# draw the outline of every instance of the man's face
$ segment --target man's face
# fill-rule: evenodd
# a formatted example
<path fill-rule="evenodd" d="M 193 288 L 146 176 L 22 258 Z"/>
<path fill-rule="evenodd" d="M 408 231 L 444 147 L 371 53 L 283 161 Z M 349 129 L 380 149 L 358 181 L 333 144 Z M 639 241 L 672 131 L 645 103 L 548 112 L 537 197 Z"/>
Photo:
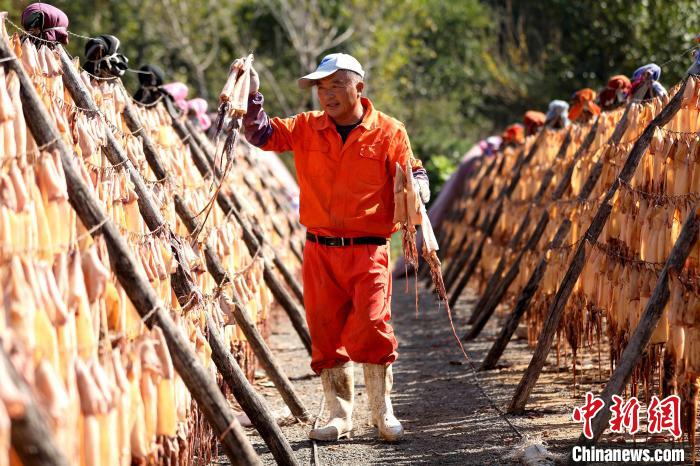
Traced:
<path fill-rule="evenodd" d="M 360 94 L 363 88 L 363 82 L 353 79 L 352 72 L 344 70 L 339 70 L 331 75 L 316 82 L 317 90 L 321 108 L 332 118 L 341 124 L 348 118 L 351 118 L 360 99 Z"/>

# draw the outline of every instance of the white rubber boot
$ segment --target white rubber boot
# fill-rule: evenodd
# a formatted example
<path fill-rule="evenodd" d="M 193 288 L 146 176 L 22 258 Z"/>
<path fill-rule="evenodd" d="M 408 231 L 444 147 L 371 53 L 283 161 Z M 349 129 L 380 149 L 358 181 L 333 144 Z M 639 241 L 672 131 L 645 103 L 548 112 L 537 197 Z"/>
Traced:
<path fill-rule="evenodd" d="M 330 413 L 329 422 L 324 426 L 310 431 L 309 438 L 321 441 L 336 441 L 344 437 L 350 437 L 352 429 L 352 413 L 354 398 L 354 379 L 352 363 L 348 363 L 343 366 L 321 370 L 321 377 L 326 405 Z"/>
<path fill-rule="evenodd" d="M 393 377 L 392 366 L 388 366 L 372 364 L 364 364 L 363 368 L 367 392 L 372 413 L 372 418 L 373 422 L 378 428 L 380 438 L 387 441 L 394 442 L 400 440 L 403 436 L 404 431 L 402 425 L 394 415 L 390 397 L 391 390 L 393 385 Z"/>

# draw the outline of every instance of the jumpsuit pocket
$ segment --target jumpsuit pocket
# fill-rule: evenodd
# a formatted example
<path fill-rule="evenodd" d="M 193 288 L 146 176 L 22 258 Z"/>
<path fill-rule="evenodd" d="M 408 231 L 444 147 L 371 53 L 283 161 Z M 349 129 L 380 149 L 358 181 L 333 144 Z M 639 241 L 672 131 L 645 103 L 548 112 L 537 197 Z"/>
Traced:
<path fill-rule="evenodd" d="M 391 291 L 390 285 L 391 275 L 389 268 L 389 255 L 390 247 L 388 243 L 387 245 L 366 245 L 366 253 L 370 263 L 368 270 L 375 278 L 376 283 L 380 283 L 383 290 L 385 304 L 389 302 Z"/>
<path fill-rule="evenodd" d="M 390 246 L 388 242 L 386 245 L 366 245 L 366 250 L 369 258 L 372 263 L 381 267 L 388 269 L 389 263 L 389 256 Z"/>
<path fill-rule="evenodd" d="M 386 167 L 387 155 L 382 140 L 370 145 L 365 145 L 360 148 L 357 170 L 362 182 L 373 185 L 380 185 L 385 183 L 388 179 L 388 173 Z"/>

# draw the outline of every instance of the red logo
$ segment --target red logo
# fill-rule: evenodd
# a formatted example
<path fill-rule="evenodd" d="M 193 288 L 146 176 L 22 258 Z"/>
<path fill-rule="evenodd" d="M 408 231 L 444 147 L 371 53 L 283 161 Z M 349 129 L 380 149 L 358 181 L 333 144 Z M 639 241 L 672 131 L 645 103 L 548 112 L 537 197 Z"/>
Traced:
<path fill-rule="evenodd" d="M 675 439 L 682 436 L 681 425 L 680 397 L 676 395 L 671 395 L 661 400 L 656 395 L 652 397 L 647 409 L 648 434 L 660 434 L 665 431 L 671 434 Z M 634 434 L 638 432 L 640 428 L 639 419 L 640 403 L 637 398 L 633 397 L 626 401 L 618 395 L 612 395 L 613 404 L 610 406 L 611 416 L 609 423 L 610 430 L 615 433 L 625 433 Z M 583 423 L 583 433 L 586 438 L 593 439 L 592 420 L 604 406 L 604 401 L 599 397 L 594 396 L 590 391 L 585 394 L 585 402 L 583 406 L 574 408 L 572 417 L 574 421 Z"/>
<path fill-rule="evenodd" d="M 680 407 L 680 399 L 678 395 L 671 395 L 661 400 L 656 396 L 652 396 L 648 409 L 649 433 L 658 434 L 667 431 L 672 434 L 675 438 L 679 438 L 682 434 L 680 424 L 681 420 Z"/>
<path fill-rule="evenodd" d="M 581 407 L 576 407 L 573 412 L 573 420 L 577 422 L 583 422 L 583 432 L 585 437 L 589 439 L 593 439 L 593 436 L 591 424 L 593 417 L 604 407 L 604 403 L 602 399 L 594 396 L 591 392 L 586 392 L 586 403 Z"/>
<path fill-rule="evenodd" d="M 626 431 L 630 434 L 636 434 L 639 430 L 639 413 L 640 403 L 636 397 L 631 397 L 626 403 L 619 395 L 612 395 L 613 403 L 610 409 L 612 416 L 609 422 L 611 432 L 622 433 Z"/>

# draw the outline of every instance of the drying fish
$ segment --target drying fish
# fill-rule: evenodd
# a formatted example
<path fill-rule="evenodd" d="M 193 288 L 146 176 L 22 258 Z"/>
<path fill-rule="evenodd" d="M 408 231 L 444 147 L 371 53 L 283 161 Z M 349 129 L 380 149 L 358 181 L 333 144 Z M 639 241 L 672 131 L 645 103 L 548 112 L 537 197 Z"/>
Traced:
<path fill-rule="evenodd" d="M 226 120 L 230 119 L 224 132 L 226 137 L 221 158 L 230 158 L 233 152 L 239 129 L 241 125 L 241 118 L 247 111 L 248 96 L 250 92 L 250 71 L 253 61 L 253 55 L 251 54 L 246 57 L 235 60 L 231 66 L 226 83 L 219 96 L 219 107 L 216 122 L 216 129 L 215 138 L 218 138 L 222 131 Z"/>

